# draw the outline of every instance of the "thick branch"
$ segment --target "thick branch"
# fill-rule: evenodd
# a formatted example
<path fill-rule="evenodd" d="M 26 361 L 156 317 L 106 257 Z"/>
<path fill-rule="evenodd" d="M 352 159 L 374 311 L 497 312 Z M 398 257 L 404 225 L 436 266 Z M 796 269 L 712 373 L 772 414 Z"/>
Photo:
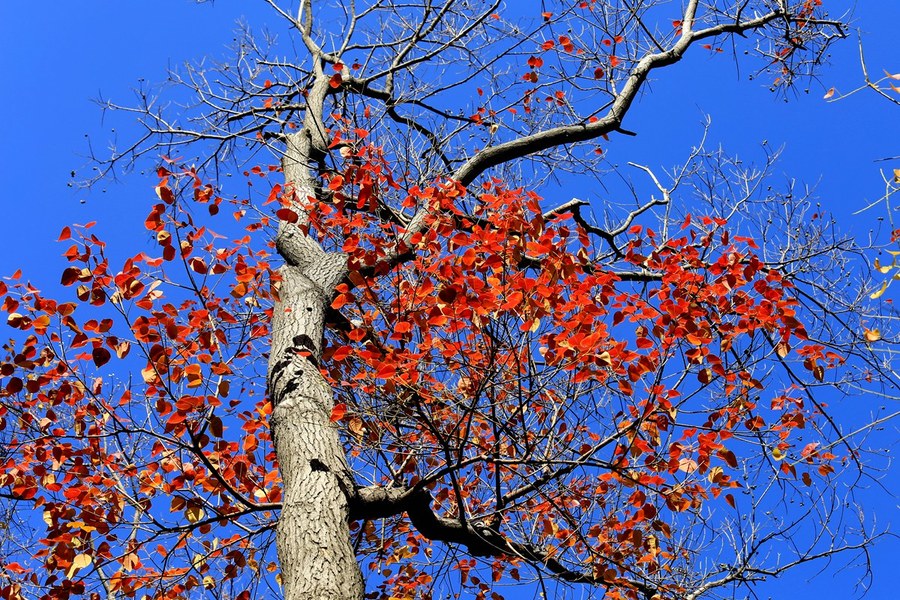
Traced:
<path fill-rule="evenodd" d="M 605 585 L 605 581 L 590 573 L 573 571 L 535 546 L 509 540 L 495 528 L 483 523 L 464 523 L 458 519 L 438 516 L 431 508 L 432 498 L 430 492 L 424 489 L 386 488 L 374 486 L 359 489 L 356 497 L 351 502 L 351 519 L 375 519 L 398 515 L 406 512 L 419 533 L 430 540 L 464 545 L 473 556 L 500 557 L 504 556 L 520 558 L 536 565 L 541 566 L 558 578 L 567 582 Z"/>

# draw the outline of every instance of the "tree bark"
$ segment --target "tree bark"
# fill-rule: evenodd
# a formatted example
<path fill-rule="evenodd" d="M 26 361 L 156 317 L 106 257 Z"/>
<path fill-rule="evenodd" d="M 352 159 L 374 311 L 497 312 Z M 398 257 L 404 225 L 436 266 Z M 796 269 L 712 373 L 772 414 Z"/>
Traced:
<path fill-rule="evenodd" d="M 364 593 L 363 578 L 350 542 L 348 501 L 353 489 L 353 480 L 335 424 L 329 421 L 333 405 L 332 389 L 319 372 L 318 366 L 323 344 L 324 317 L 335 287 L 346 274 L 347 256 L 342 253 L 326 253 L 304 229 L 307 217 L 301 206 L 306 198 L 315 194 L 315 177 L 310 169 L 311 155 L 315 145 L 307 129 L 288 137 L 283 165 L 287 187 L 299 201 L 294 208 L 300 218 L 297 224 L 281 221 L 275 244 L 286 264 L 280 270 L 282 280 L 272 319 L 272 341 L 268 374 L 269 395 L 274 407 L 271 422 L 275 448 L 283 481 L 283 507 L 277 524 L 276 537 L 285 600 L 360 600 Z"/>

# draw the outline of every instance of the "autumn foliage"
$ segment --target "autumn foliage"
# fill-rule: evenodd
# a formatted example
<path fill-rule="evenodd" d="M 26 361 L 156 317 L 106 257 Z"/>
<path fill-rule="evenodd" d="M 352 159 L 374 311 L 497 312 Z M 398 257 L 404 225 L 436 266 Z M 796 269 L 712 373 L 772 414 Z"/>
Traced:
<path fill-rule="evenodd" d="M 450 180 L 408 190 L 401 207 L 435 206 L 432 224 L 409 242 L 414 258 L 387 272 L 367 272 L 402 229 L 373 219 L 370 198 L 398 184 L 374 147 L 365 147 L 359 163 L 326 178 L 333 199 L 311 205 L 311 225 L 324 244 L 348 252 L 352 273 L 331 304 L 337 315 L 321 368 L 339 391 L 332 417 L 343 433 L 350 460 L 370 483 L 399 484 L 430 490 L 439 513 L 454 516 L 463 502 L 473 520 L 543 546 L 559 563 L 610 585 L 610 596 L 633 597 L 638 582 L 671 572 L 693 557 L 676 543 L 691 514 L 710 504 L 740 512 L 749 461 L 775 461 L 782 477 L 810 484 L 830 473 L 833 454 L 795 440 L 816 415 L 798 389 L 765 387 L 754 372 L 758 361 L 798 361 L 818 381 L 839 358 L 807 340 L 788 281 L 759 260 L 752 240 L 731 235 L 723 218 L 690 217 L 667 239 L 646 226 L 634 225 L 615 269 L 596 267 L 591 240 L 569 211 L 543 217 L 536 194 L 492 180 L 473 196 Z M 277 580 L 270 533 L 282 497 L 266 419 L 270 412 L 260 362 L 265 355 L 271 299 L 279 287 L 265 240 L 270 213 L 250 220 L 241 201 L 230 207 L 190 170 L 172 165 L 159 170 L 158 198 L 144 223 L 154 243 L 117 266 L 89 225 L 64 229 L 63 302 L 16 278 L 2 289 L 7 324 L 16 330 L 2 365 L 3 496 L 29 506 L 41 519 L 38 545 L 6 556 L 3 597 L 64 598 L 107 591 L 175 598 L 199 587 L 237 590 L 235 597 L 254 597 Z M 381 573 L 383 596 L 404 596 L 433 579 L 420 563 L 436 551 L 403 518 L 353 525 L 364 566 Z M 524 579 L 519 559 L 454 560 L 462 584 L 483 596 L 494 594 L 491 581 Z M 213 232 L 218 221 L 232 217 L 247 223 L 245 237 L 229 239 Z M 273 184 L 268 212 L 290 211 L 281 184 Z M 537 491 L 566 472 L 566 485 Z M 273 167 L 249 175 L 264 178 Z"/>
<path fill-rule="evenodd" d="M 16 273 L 0 284 L 8 337 L 0 365 L 0 497 L 18 518 L 0 539 L 0 598 L 215 598 L 243 600 L 280 596 L 281 572 L 275 549 L 276 521 L 291 508 L 292 477 L 280 477 L 270 422 L 303 417 L 344 445 L 348 477 L 315 457 L 297 461 L 295 494 L 313 474 L 349 518 L 352 548 L 366 576 L 367 598 L 511 597 L 520 585 L 552 597 L 548 577 L 612 599 L 694 598 L 713 588 L 750 583 L 796 564 L 859 547 L 802 530 L 803 522 L 841 520 L 832 486 L 845 468 L 863 467 L 812 388 L 836 385 L 848 360 L 860 360 L 859 345 L 845 336 L 860 320 L 831 321 L 837 296 L 818 301 L 823 285 L 803 278 L 826 258 L 847 254 L 818 213 L 809 223 L 791 195 L 715 199 L 672 209 L 670 196 L 711 156 L 698 147 L 668 189 L 645 167 L 664 199 L 638 199 L 602 229 L 586 203 L 500 168 L 535 155 L 535 172 L 556 174 L 556 160 L 596 177 L 604 145 L 625 134 L 621 121 L 652 71 L 677 63 L 692 44 L 718 55 L 726 35 L 761 32 L 763 60 L 782 86 L 809 71 L 843 26 L 820 15 L 819 0 L 784 3 L 755 17 L 728 4 L 690 2 L 661 28 L 645 26 L 657 9 L 617 17 L 592 0 L 541 13 L 533 36 L 503 23 L 498 9 L 451 2 L 435 16 L 430 3 L 405 9 L 422 23 L 406 38 L 407 21 L 379 31 L 374 42 L 344 44 L 371 52 L 365 65 L 322 49 L 313 38 L 312 5 L 292 23 L 313 61 L 305 75 L 263 59 L 222 97 L 197 89 L 208 131 L 160 130 L 167 140 L 132 151 L 159 161 L 140 240 L 132 248 L 108 248 L 93 223 L 63 228 L 60 286 Z M 207 165 L 233 146 L 276 148 L 281 165 L 245 157 L 243 196 L 205 169 L 162 154 L 185 140 L 218 143 Z M 272 351 L 273 323 L 290 323 L 278 296 L 290 283 L 326 304 L 324 344 L 297 334 Z M 420 81 L 452 64 L 450 90 L 473 92 L 463 111 L 438 93 L 413 101 L 391 86 L 437 55 Z M 766 201 L 790 214 L 785 252 L 772 252 L 782 232 L 755 240 L 746 224 Z M 324 379 L 327 408 L 319 422 L 296 409 L 301 382 Z M 303 263 L 329 258 L 349 269 L 335 289 L 322 289 Z M 719 154 L 703 184 L 715 189 L 723 172 L 736 173 Z M 786 505 L 827 498 L 825 506 L 783 519 Z M 495 52 L 497 73 L 462 58 Z M 796 562 L 772 560 L 789 540 Z M 169 125 L 146 106 L 149 127 Z M 747 174 L 741 185 L 760 189 L 760 176 Z"/>

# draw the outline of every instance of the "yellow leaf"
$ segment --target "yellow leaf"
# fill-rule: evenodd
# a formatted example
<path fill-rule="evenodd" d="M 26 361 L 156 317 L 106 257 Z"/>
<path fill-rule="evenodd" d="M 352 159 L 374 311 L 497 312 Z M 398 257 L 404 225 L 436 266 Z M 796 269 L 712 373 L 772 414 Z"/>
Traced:
<path fill-rule="evenodd" d="M 877 257 L 874 261 L 874 268 L 880 272 L 880 273 L 885 274 L 889 272 L 893 267 L 893 265 L 882 265 Z"/>
<path fill-rule="evenodd" d="M 835 87 L 831 87 L 826 93 L 823 98 L 825 99 L 829 99 L 834 96 L 835 91 Z"/>
<path fill-rule="evenodd" d="M 195 523 L 201 520 L 204 516 L 204 512 L 202 508 L 198 506 L 190 505 L 185 511 L 185 515 L 190 523 Z"/>
<path fill-rule="evenodd" d="M 900 183 L 900 169 L 895 169 L 893 170 L 894 178 L 894 183 Z"/>
<path fill-rule="evenodd" d="M 123 568 L 126 571 L 131 571 L 136 569 L 140 567 L 140 561 L 136 553 L 131 553 L 127 554 L 122 561 Z"/>
<path fill-rule="evenodd" d="M 116 345 L 115 350 L 117 357 L 121 359 L 128 355 L 131 345 L 129 341 L 125 340 Z"/>
<path fill-rule="evenodd" d="M 72 564 L 69 569 L 67 573 L 67 578 L 71 579 L 77 571 L 85 567 L 89 566 L 92 562 L 92 557 L 86 554 L 79 554 L 74 557 Z"/>
<path fill-rule="evenodd" d="M 67 527 L 82 530 L 89 533 L 97 530 L 95 527 L 88 525 L 82 521 L 74 521 L 67 524 Z"/>
<path fill-rule="evenodd" d="M 205 576 L 202 581 L 205 589 L 211 589 L 215 587 L 215 583 L 216 583 L 214 578 L 210 576 Z"/>
<path fill-rule="evenodd" d="M 719 466 L 714 466 L 710 471 L 707 477 L 710 483 L 715 483 L 718 477 L 720 477 L 725 471 Z"/>
<path fill-rule="evenodd" d="M 867 342 L 878 342 L 881 338 L 881 334 L 879 328 L 872 329 L 864 328 L 864 336 Z"/>
<path fill-rule="evenodd" d="M 772 449 L 771 454 L 772 458 L 779 461 L 784 459 L 786 455 L 782 450 L 776 447 Z"/>
<path fill-rule="evenodd" d="M 886 70 L 884 70 L 884 72 L 888 78 L 894 79 L 896 80 L 900 80 L 900 73 L 896 74 L 892 74 L 890 73 Z"/>
<path fill-rule="evenodd" d="M 880 289 L 870 295 L 871 300 L 872 299 L 876 299 L 882 296 L 886 290 L 888 286 L 888 281 L 884 281 Z"/>
<path fill-rule="evenodd" d="M 149 366 L 141 370 L 142 377 L 145 383 L 149 385 L 154 383 L 157 378 L 157 374 L 155 369 L 153 366 Z"/>
<path fill-rule="evenodd" d="M 362 420 L 358 417 L 353 417 L 350 421 L 348 425 L 348 429 L 356 436 L 362 436 L 364 432 L 364 428 Z"/>
<path fill-rule="evenodd" d="M 684 458 L 679 461 L 679 469 L 687 473 L 692 473 L 697 470 L 698 466 L 697 462 L 692 459 Z"/>

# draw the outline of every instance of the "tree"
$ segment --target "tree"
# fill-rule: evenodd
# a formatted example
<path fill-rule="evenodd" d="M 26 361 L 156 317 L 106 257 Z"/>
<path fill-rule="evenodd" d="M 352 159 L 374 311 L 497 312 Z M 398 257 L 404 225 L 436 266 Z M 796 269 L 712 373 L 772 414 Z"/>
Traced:
<path fill-rule="evenodd" d="M 479 597 L 499 597 L 505 583 L 531 580 L 548 597 L 551 584 L 597 587 L 610 597 L 699 597 L 775 575 L 798 564 L 866 547 L 878 534 L 851 521 L 852 482 L 867 470 L 858 450 L 833 421 L 816 392 L 891 378 L 873 351 L 880 335 L 866 317 L 863 299 L 817 275 L 841 273 L 862 250 L 794 190 L 766 191 L 773 152 L 758 169 L 698 146 L 667 180 L 640 166 L 654 190 L 601 220 L 578 198 L 547 203 L 536 192 L 555 178 L 577 183 L 601 178 L 602 144 L 614 144 L 651 76 L 676 66 L 686 52 L 755 49 L 779 90 L 812 73 L 844 28 L 815 1 L 686 2 L 676 15 L 669 4 L 596 2 L 505 8 L 498 2 L 350 2 L 327 8 L 306 0 L 294 11 L 272 2 L 306 56 L 287 60 L 246 33 L 233 64 L 172 75 L 194 93 L 194 104 L 170 115 L 147 95 L 136 108 L 148 134 L 104 164 L 110 168 L 162 155 L 155 203 L 144 222 L 154 241 L 118 263 L 88 225 L 67 227 L 59 238 L 70 244 L 61 284 L 73 287 L 78 301 L 55 302 L 28 282 L 1 288 L 8 325 L 20 331 L 3 363 L 4 499 L 42 514 L 41 547 L 7 551 L 3 597 L 180 596 L 252 597 L 278 592 L 290 598 L 435 597 L 445 584 Z M 227 199 L 224 172 L 237 166 L 253 185 L 246 197 Z M 187 146 L 203 155 L 196 165 L 177 157 Z"/>

